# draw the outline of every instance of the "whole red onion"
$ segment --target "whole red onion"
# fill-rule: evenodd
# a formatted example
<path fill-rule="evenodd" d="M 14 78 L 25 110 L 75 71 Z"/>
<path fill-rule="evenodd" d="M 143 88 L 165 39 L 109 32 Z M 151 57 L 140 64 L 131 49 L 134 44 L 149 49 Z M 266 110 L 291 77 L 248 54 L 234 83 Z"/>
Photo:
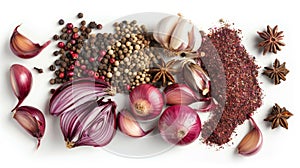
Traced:
<path fill-rule="evenodd" d="M 159 89 L 149 84 L 142 84 L 133 89 L 131 93 L 130 94 L 130 102 L 133 115 L 138 119 L 143 120 L 148 120 L 153 119 L 161 114 L 161 113 L 164 103 L 163 97 Z"/>
<path fill-rule="evenodd" d="M 201 131 L 201 122 L 199 117 L 197 113 L 191 108 L 185 105 L 176 105 L 169 107 L 164 111 L 159 120 L 158 124 L 158 128 L 161 135 L 164 140 L 170 143 L 178 145 L 186 145 L 191 143 L 198 138 L 199 135 Z"/>

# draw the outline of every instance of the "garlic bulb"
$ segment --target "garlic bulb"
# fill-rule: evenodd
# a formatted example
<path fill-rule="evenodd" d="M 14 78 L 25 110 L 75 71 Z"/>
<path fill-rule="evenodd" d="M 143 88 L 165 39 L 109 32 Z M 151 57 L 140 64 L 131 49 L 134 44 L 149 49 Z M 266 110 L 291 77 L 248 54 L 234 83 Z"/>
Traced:
<path fill-rule="evenodd" d="M 171 15 L 173 16 L 168 16 L 160 20 L 158 24 L 154 30 L 153 35 L 154 39 L 164 47 L 170 50 L 178 52 L 182 51 L 187 52 L 198 52 L 196 51 L 200 48 L 202 41 L 202 37 L 200 33 L 198 28 L 190 21 L 186 19 L 179 15 L 179 16 Z"/>

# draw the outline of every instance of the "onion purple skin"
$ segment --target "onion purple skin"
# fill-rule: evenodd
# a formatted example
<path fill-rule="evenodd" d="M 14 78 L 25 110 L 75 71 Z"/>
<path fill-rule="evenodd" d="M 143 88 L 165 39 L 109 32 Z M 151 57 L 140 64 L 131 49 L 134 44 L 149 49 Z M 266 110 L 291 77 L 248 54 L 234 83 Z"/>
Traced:
<path fill-rule="evenodd" d="M 82 104 L 71 112 L 61 114 L 60 121 L 61 129 L 68 148 L 72 148 L 82 146 L 86 146 L 101 147 L 106 145 L 112 140 L 116 133 L 116 103 L 110 100 L 104 102 L 102 97 L 101 99 L 96 101 L 94 100 L 88 101 Z"/>
<path fill-rule="evenodd" d="M 151 120 L 157 117 L 161 114 L 163 106 L 164 106 L 164 100 L 162 94 L 159 89 L 150 84 L 143 84 L 138 86 L 131 91 L 129 96 L 130 100 L 130 105 L 132 112 L 132 113 L 136 119 L 142 120 L 144 121 Z M 141 107 L 139 108 L 143 110 L 140 110 L 136 107 Z"/>
<path fill-rule="evenodd" d="M 99 98 L 100 97 L 107 96 L 111 96 L 115 94 L 115 89 L 111 86 L 105 81 L 100 79 L 88 78 L 77 78 L 72 81 L 66 82 L 56 89 L 51 98 L 49 104 L 49 111 L 51 115 L 58 116 L 69 111 L 71 111 L 78 106 L 90 100 L 95 100 Z"/>
<path fill-rule="evenodd" d="M 12 110 L 13 111 L 21 105 L 21 104 L 28 95 L 31 89 L 32 85 L 32 75 L 30 71 L 24 66 L 19 64 L 13 64 L 10 68 L 10 81 L 12 88 L 13 91 L 15 95 L 18 99 L 18 103 L 17 104 Z"/>
<path fill-rule="evenodd" d="M 170 143 L 177 145 L 187 145 L 191 143 L 196 140 L 199 136 L 201 131 L 201 121 L 197 113 L 191 108 L 185 105 L 176 105 L 168 107 L 165 111 L 164 111 L 159 120 L 158 124 L 158 128 L 161 135 L 164 140 Z"/>
<path fill-rule="evenodd" d="M 45 118 L 42 112 L 38 109 L 34 107 L 28 106 L 22 106 L 15 109 L 13 117 L 27 132 L 38 140 L 37 146 L 37 150 L 39 148 L 41 139 L 44 135 L 46 124 Z"/>

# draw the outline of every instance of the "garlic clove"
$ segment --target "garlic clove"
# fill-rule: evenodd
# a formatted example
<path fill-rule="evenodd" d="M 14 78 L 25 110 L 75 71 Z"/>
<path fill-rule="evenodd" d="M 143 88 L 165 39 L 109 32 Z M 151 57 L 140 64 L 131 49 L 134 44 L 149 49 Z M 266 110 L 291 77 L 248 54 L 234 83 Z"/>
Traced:
<path fill-rule="evenodd" d="M 185 19 L 181 18 L 180 19 L 177 24 L 172 34 L 170 42 L 169 47 L 171 50 L 178 51 L 185 50 L 187 47 L 189 43 L 189 32 L 191 31 L 193 26 L 191 22 Z"/>
<path fill-rule="evenodd" d="M 188 105 L 195 102 L 199 101 L 199 97 L 191 88 L 184 84 L 171 84 L 173 85 L 169 85 L 164 89 L 164 93 L 165 101 L 168 105 L 174 105 L 179 104 L 184 105 Z"/>
<path fill-rule="evenodd" d="M 13 118 L 30 134 L 38 140 L 37 149 L 40 145 L 40 142 L 42 137 L 43 137 L 45 130 L 45 125 L 46 125 L 44 116 L 42 112 L 38 109 L 30 106 L 23 106 L 16 108 L 14 111 Z"/>
<path fill-rule="evenodd" d="M 193 44 L 193 48 L 190 50 L 193 52 L 195 52 L 199 50 L 201 46 L 202 42 L 202 36 L 199 30 L 196 26 L 193 26 L 193 33 L 190 34 L 193 34 L 194 41 L 192 42 Z"/>
<path fill-rule="evenodd" d="M 12 52 L 17 56 L 21 58 L 25 58 L 26 59 L 34 57 L 39 54 L 42 50 L 50 44 L 50 40 L 46 42 L 42 45 L 35 43 L 34 43 L 29 39 L 23 35 L 19 33 L 17 29 L 21 26 L 19 24 L 14 30 L 14 31 L 10 39 L 10 47 Z"/>
<path fill-rule="evenodd" d="M 179 20 L 179 17 L 177 16 L 169 16 L 164 18 L 158 23 L 157 28 L 154 33 L 154 39 L 162 44 L 164 47 L 168 48 L 172 33 L 176 26 Z"/>
<path fill-rule="evenodd" d="M 18 99 L 18 103 L 17 104 L 12 111 L 14 111 L 24 100 L 28 95 L 31 89 L 32 85 L 32 75 L 30 71 L 25 67 L 23 65 L 17 64 L 13 64 L 10 68 L 10 81 L 12 88 L 13 91 L 15 95 Z"/>
<path fill-rule="evenodd" d="M 257 125 L 256 124 L 252 117 L 249 118 L 249 119 L 253 127 L 253 129 L 242 139 L 237 148 L 239 154 L 246 156 L 248 156 L 252 155 L 256 153 L 261 149 L 263 141 L 263 137 L 261 132 Z"/>
<path fill-rule="evenodd" d="M 145 136 L 150 133 L 153 129 L 151 129 L 148 131 L 144 131 L 141 126 L 135 119 L 127 110 L 124 109 L 120 111 L 117 116 L 117 122 L 119 130 L 123 133 L 128 136 L 137 138 Z"/>

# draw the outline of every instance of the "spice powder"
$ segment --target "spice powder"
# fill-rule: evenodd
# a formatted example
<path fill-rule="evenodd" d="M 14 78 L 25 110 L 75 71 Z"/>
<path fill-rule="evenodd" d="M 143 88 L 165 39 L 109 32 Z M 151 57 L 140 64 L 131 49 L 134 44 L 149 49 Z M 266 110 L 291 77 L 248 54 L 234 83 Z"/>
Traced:
<path fill-rule="evenodd" d="M 241 43 L 240 30 L 231 29 L 227 26 L 223 26 L 223 27 L 212 29 L 210 34 L 204 37 L 203 43 L 200 52 L 204 52 L 205 56 L 201 58 L 201 61 L 211 78 L 212 92 L 212 96 L 219 102 L 219 106 L 212 112 L 212 116 L 210 118 L 203 126 L 202 136 L 208 144 L 213 144 L 222 145 L 230 141 L 232 134 L 237 126 L 242 124 L 254 111 L 262 105 L 262 91 L 257 81 L 258 67 L 254 62 L 255 58 L 250 56 L 244 47 Z"/>

